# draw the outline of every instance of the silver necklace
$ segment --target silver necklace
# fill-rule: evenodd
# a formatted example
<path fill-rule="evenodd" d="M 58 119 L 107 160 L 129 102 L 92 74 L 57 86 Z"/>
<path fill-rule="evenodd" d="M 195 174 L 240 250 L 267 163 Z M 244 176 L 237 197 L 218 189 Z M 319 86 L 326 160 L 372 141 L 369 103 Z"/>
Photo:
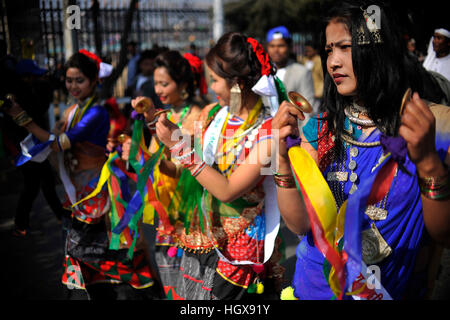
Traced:
<path fill-rule="evenodd" d="M 368 115 L 368 110 L 366 108 L 359 105 L 355 103 L 354 102 L 351 106 L 351 109 L 355 111 L 355 113 L 359 113 L 361 114 Z"/>
<path fill-rule="evenodd" d="M 344 112 L 347 118 L 352 122 L 359 125 L 366 127 L 373 127 L 375 126 L 375 122 L 373 120 L 369 119 L 361 119 L 357 117 L 353 116 L 350 110 L 350 107 L 346 107 L 344 110 Z"/>

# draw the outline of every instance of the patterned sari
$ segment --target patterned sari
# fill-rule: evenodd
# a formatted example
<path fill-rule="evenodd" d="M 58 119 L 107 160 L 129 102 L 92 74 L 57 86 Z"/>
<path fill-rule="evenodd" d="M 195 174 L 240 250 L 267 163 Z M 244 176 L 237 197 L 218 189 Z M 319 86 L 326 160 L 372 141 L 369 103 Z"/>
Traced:
<path fill-rule="evenodd" d="M 426 287 L 424 271 L 420 272 L 414 271 L 420 251 L 430 242 L 424 224 L 420 192 L 416 176 L 416 167 L 407 156 L 405 163 L 397 169 L 387 195 L 377 204 L 366 207 L 362 222 L 362 259 L 365 264 L 379 267 L 381 277 L 380 282 L 393 299 L 402 299 L 407 296 L 417 298 L 425 295 L 422 289 Z M 320 169 L 326 179 L 335 199 L 338 209 L 351 194 L 352 183 L 346 179 L 336 179 L 336 172 L 347 172 L 349 177 L 354 172 L 358 178 L 356 184 L 369 178 L 373 169 L 377 166 L 383 154 L 381 146 L 369 147 L 347 146 L 343 155 L 337 157 L 332 154 L 334 141 L 331 135 L 327 136 L 327 125 L 322 114 L 309 120 L 302 130 L 306 139 L 318 152 Z M 303 300 L 321 300 L 336 299 L 327 280 L 330 269 L 329 263 L 315 245 L 311 230 L 298 245 L 296 269 L 293 281 L 294 297 Z M 450 135 L 448 107 L 435 105 L 430 107 L 437 119 L 436 134 L 436 148 L 443 162 L 450 145 Z M 365 143 L 373 143 L 380 140 L 380 130 L 374 130 L 367 136 L 355 125 L 346 120 L 346 129 L 353 132 L 353 139 Z M 356 165 L 349 166 L 351 161 L 355 161 Z M 350 295 L 343 298 L 351 299 Z"/>

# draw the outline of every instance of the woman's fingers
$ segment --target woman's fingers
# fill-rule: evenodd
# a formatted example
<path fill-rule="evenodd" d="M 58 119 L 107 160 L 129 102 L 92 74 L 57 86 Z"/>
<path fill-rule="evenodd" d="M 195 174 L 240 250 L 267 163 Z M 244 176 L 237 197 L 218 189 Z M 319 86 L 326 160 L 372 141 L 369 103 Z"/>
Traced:
<path fill-rule="evenodd" d="M 181 130 L 175 124 L 168 120 L 166 114 L 162 114 L 159 118 L 156 124 L 156 133 L 158 137 L 162 143 L 169 147 L 176 144 L 182 136 Z"/>
<path fill-rule="evenodd" d="M 430 126 L 434 123 L 435 119 L 427 104 L 421 99 L 417 93 L 414 93 L 413 98 L 406 104 L 404 112 L 401 119 L 402 124 L 414 130 L 428 130 Z"/>
<path fill-rule="evenodd" d="M 129 160 L 129 156 L 131 144 L 131 139 L 127 139 L 122 145 L 122 154 L 121 156 L 123 160 L 127 161 Z"/>
<path fill-rule="evenodd" d="M 429 159 L 436 156 L 435 143 L 435 118 L 424 101 L 420 99 L 419 95 L 415 93 L 412 99 L 405 107 L 405 111 L 401 119 L 401 125 L 399 129 L 399 135 L 403 137 L 407 143 L 408 153 L 409 157 L 413 163 L 415 163 L 419 170 L 421 169 L 422 163 L 426 163 L 425 159 Z"/>
<path fill-rule="evenodd" d="M 297 136 L 299 136 L 299 131 L 297 126 L 286 126 L 280 129 L 279 130 L 279 137 L 280 139 L 284 139 L 288 136 L 292 135 Z"/>
<path fill-rule="evenodd" d="M 136 111 L 137 112 L 141 114 L 143 113 L 147 121 L 152 121 L 154 117 L 155 109 L 153 102 L 150 98 L 143 96 L 139 96 L 134 99 L 132 99 L 131 104 L 132 106 Z"/>
<path fill-rule="evenodd" d="M 281 105 L 277 113 L 274 117 L 272 121 L 272 129 L 280 129 L 283 127 L 288 125 L 296 127 L 297 125 L 297 119 L 303 120 L 305 118 L 303 113 L 291 104 L 291 103 L 284 101 Z"/>
<path fill-rule="evenodd" d="M 302 111 L 301 111 L 295 106 L 289 102 L 284 100 L 280 106 L 280 110 L 282 107 L 283 112 L 287 112 L 300 120 L 304 120 L 305 118 L 305 117 Z"/>

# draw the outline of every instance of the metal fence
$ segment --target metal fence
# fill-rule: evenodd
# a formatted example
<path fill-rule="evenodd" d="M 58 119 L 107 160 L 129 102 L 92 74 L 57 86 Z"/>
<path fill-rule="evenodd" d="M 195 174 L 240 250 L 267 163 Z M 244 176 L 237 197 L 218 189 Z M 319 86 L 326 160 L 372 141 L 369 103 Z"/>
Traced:
<path fill-rule="evenodd" d="M 8 27 L 7 20 L 6 9 L 5 2 L 4 0 L 0 0 L 0 39 L 5 41 L 7 43 L 8 41 L 7 36 L 8 38 L 8 34 L 7 25 Z"/>
<path fill-rule="evenodd" d="M 207 1 L 178 1 L 170 0 L 160 1 L 140 0 L 134 14 L 129 39 L 138 43 L 138 48 L 142 50 L 150 48 L 156 45 L 168 47 L 177 50 L 185 50 L 193 42 L 200 50 L 199 54 L 204 54 L 208 48 L 212 35 L 212 14 Z M 119 54 L 121 37 L 125 23 L 125 17 L 131 0 L 120 0 L 98 1 L 98 9 L 96 13 L 92 0 L 77 0 L 76 4 L 80 9 L 81 28 L 76 30 L 79 49 L 83 48 L 96 53 L 114 64 Z M 64 62 L 64 45 L 63 0 L 42 0 L 40 4 L 41 12 L 42 30 L 46 59 L 45 63 L 51 71 Z M 100 48 L 96 51 L 96 35 L 100 42 Z"/>
<path fill-rule="evenodd" d="M 131 28 L 127 41 L 136 41 L 139 50 L 149 49 L 156 45 L 176 50 L 187 50 L 192 42 L 199 49 L 197 53 L 201 55 L 207 54 L 212 36 L 212 22 L 211 2 L 207 0 L 139 0 L 133 15 Z M 72 2 L 80 8 L 80 28 L 75 30 L 76 34 L 77 47 L 97 53 L 105 61 L 115 65 L 117 64 L 121 47 L 121 38 L 125 24 L 126 15 L 130 4 L 130 0 L 77 0 Z M 40 0 L 41 30 L 43 37 L 43 51 L 38 55 L 45 57 L 45 61 L 40 61 L 40 65 L 46 65 L 51 73 L 60 74 L 65 61 L 64 45 L 64 11 L 63 0 Z M 51 125 L 59 118 L 66 107 L 66 97 L 63 91 L 57 91 L 54 101 L 49 110 L 49 117 Z M 115 98 L 122 98 L 126 87 L 127 69 L 125 69 L 122 75 L 115 84 L 114 94 Z M 98 7 L 93 6 L 98 3 Z"/>

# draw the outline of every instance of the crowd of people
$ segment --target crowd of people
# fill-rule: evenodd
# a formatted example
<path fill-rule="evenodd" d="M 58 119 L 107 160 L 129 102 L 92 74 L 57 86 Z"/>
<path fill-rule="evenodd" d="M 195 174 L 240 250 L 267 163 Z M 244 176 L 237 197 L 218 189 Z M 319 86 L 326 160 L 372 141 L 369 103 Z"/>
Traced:
<path fill-rule="evenodd" d="M 14 66 L 22 85 L 3 100 L 2 111 L 10 116 L 10 125 L 22 133 L 10 143 L 26 181 L 16 215 L 14 235 L 24 237 L 29 227 L 28 215 L 41 183 L 48 202 L 64 227 L 64 284 L 85 291 L 90 299 L 244 300 L 310 299 L 424 299 L 430 296 L 429 277 L 435 277 L 436 249 L 450 246 L 450 118 L 450 63 L 450 31 L 437 28 L 423 64 L 406 43 L 393 12 L 388 7 L 380 6 L 382 26 L 378 28 L 364 5 L 342 2 L 326 14 L 320 46 L 307 42 L 304 57 L 298 62 L 292 59 L 292 36 L 284 25 L 268 31 L 265 48 L 256 39 L 238 32 L 225 33 L 201 60 L 194 52 L 183 53 L 165 48 L 135 52 L 136 44 L 131 43 L 127 93 L 133 100 L 121 110 L 113 98 L 101 102 L 96 91 L 101 84 L 101 60 L 94 54 L 81 49 L 65 62 L 65 87 L 75 101 L 52 131 L 41 119 L 49 103 L 46 93 L 38 88 L 38 78 L 45 72 L 29 59 Z M 281 220 L 299 239 L 292 285 L 283 289 L 283 241 L 279 234 Z M 155 251 L 149 248 L 141 229 L 144 222 L 156 227 Z M 55 195 L 53 172 L 57 172 L 66 194 L 63 204 Z M 215 97 L 207 103 L 208 84 Z M 28 90 L 27 77 L 36 82 Z"/>

